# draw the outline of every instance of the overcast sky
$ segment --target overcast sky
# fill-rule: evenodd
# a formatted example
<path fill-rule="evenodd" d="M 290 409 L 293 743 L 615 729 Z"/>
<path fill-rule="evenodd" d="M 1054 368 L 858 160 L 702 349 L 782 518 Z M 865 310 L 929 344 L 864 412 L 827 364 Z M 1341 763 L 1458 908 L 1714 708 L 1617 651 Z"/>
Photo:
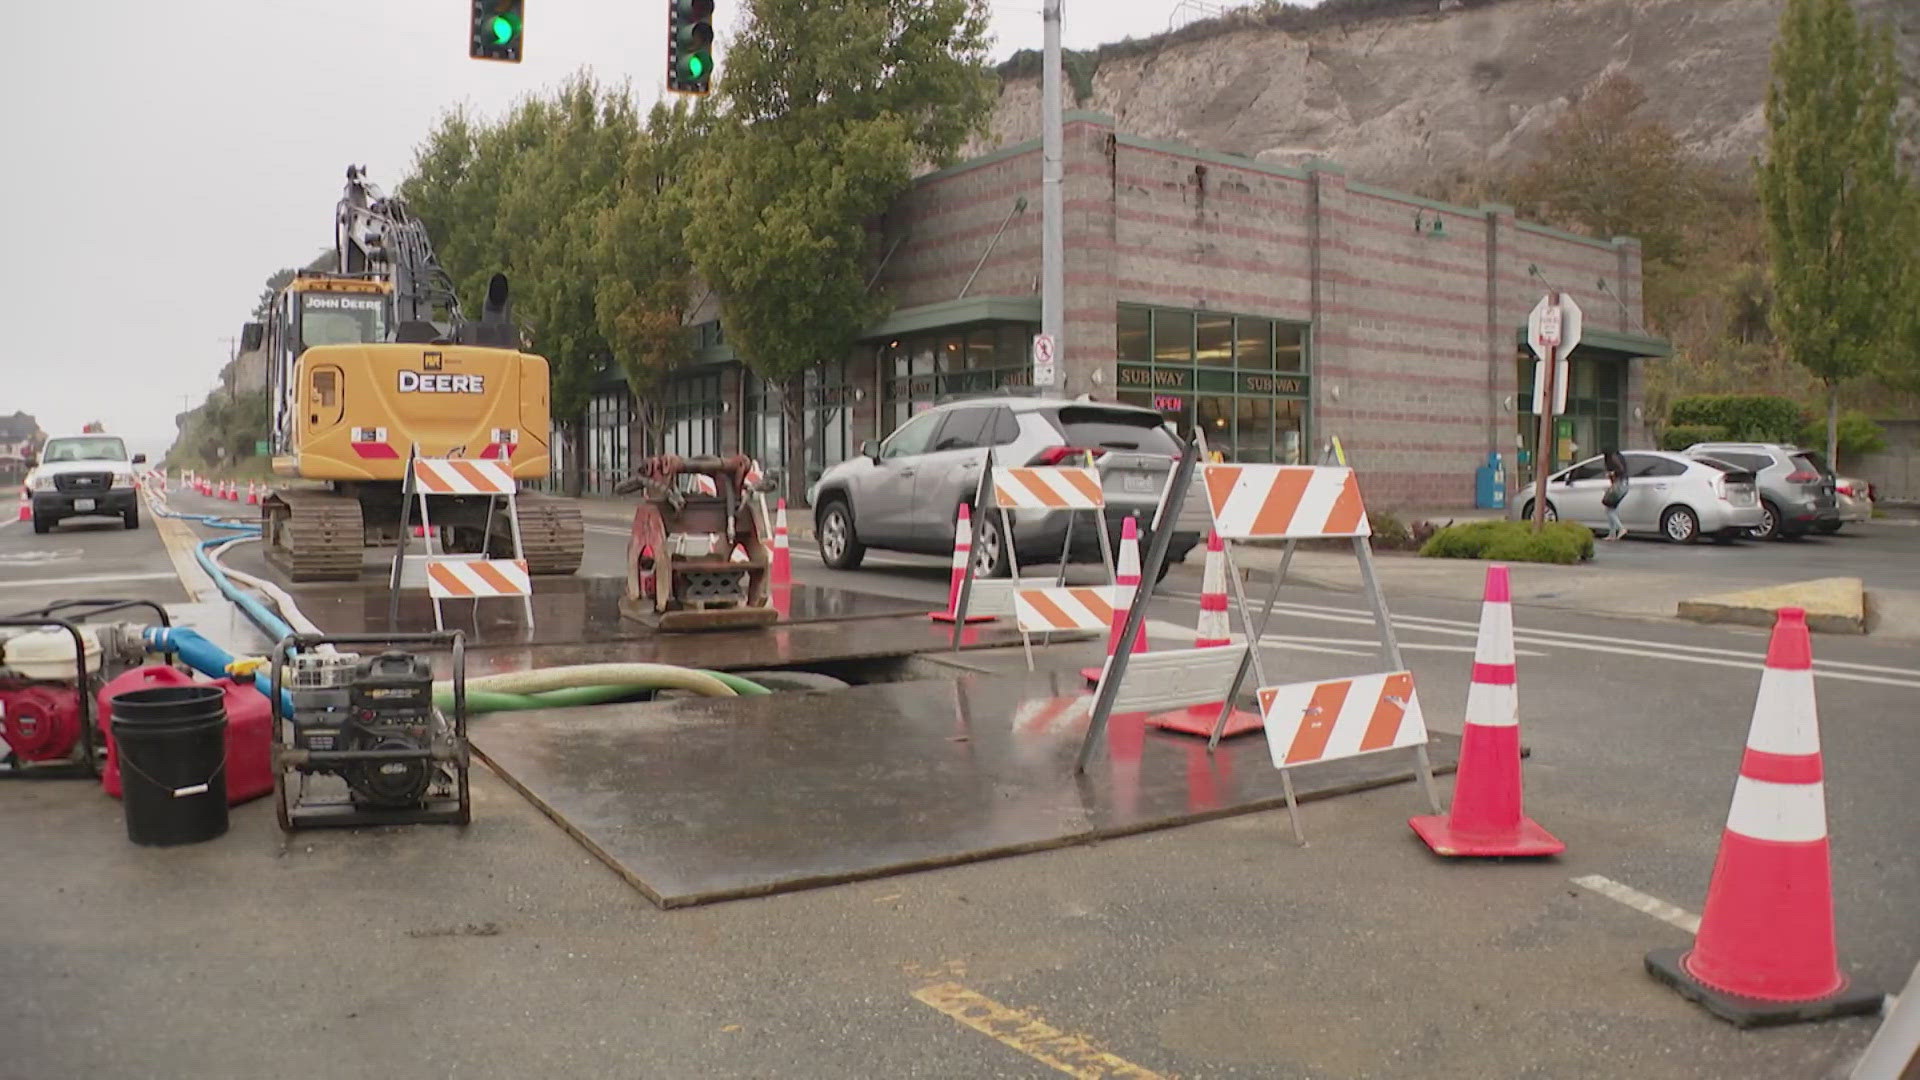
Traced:
<path fill-rule="evenodd" d="M 171 443 L 175 413 L 205 398 L 269 272 L 310 259 L 332 243 L 332 214 L 348 163 L 362 163 L 389 190 L 410 170 L 414 148 L 442 109 L 463 101 L 491 116 L 584 66 L 608 83 L 629 79 L 643 108 L 663 92 L 666 0 L 528 0 L 525 61 L 517 66 L 469 60 L 465 45 L 468 0 L 88 0 L 5 4 L 12 14 L 9 63 L 0 67 L 6 234 L 0 238 L 0 306 L 7 324 L 0 346 L 0 415 L 23 408 L 50 431 L 70 431 L 95 418 L 155 456 Z M 1067 0 L 1063 39 L 1071 49 L 1165 30 L 1182 0 Z M 994 59 L 1041 43 L 1040 0 L 992 4 Z M 720 68 L 725 71 L 724 45 L 739 0 L 719 0 Z"/>

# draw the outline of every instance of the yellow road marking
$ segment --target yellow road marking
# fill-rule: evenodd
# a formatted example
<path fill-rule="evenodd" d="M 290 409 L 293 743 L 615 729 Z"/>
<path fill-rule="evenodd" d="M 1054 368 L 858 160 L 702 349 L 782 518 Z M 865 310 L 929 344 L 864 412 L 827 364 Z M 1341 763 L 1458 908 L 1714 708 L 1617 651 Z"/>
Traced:
<path fill-rule="evenodd" d="M 148 517 L 158 533 L 183 588 L 195 603 L 219 597 L 218 589 L 194 557 L 192 550 L 199 540 L 184 522 L 148 513 Z M 151 501 L 146 508 L 151 511 Z"/>
<path fill-rule="evenodd" d="M 1167 1080 L 1161 1075 L 1102 1050 L 1081 1036 L 1060 1031 L 1029 1012 L 1005 1006 L 954 982 L 932 985 L 913 992 L 915 999 L 1023 1054 L 1078 1080 Z"/>

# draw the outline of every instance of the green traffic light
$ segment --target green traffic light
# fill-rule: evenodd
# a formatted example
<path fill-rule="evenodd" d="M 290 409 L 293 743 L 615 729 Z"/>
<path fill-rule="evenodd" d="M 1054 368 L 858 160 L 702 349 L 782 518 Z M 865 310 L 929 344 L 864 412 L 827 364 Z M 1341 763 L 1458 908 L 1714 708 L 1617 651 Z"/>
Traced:
<path fill-rule="evenodd" d="M 697 79 L 702 78 L 707 68 L 704 60 L 699 54 L 687 58 L 687 68 L 692 78 Z"/>
<path fill-rule="evenodd" d="M 514 35 L 514 27 L 512 21 L 505 16 L 497 15 L 490 20 L 490 28 L 494 37 L 494 45 L 504 45 L 510 42 Z"/>

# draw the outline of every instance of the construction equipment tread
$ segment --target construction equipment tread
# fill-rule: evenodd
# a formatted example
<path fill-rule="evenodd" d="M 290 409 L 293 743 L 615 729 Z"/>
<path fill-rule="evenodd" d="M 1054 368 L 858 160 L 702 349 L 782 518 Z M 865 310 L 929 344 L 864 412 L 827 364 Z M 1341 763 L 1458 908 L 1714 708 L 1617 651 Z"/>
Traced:
<path fill-rule="evenodd" d="M 264 546 L 266 559 L 295 582 L 359 579 L 362 567 L 365 537 L 360 503 L 350 496 L 320 491 L 282 490 L 271 492 L 261 506 L 268 539 Z M 276 529 L 270 520 L 283 506 L 286 518 Z"/>
<path fill-rule="evenodd" d="M 518 499 L 519 520 L 522 548 L 520 554 L 528 563 L 529 572 L 534 575 L 571 575 L 578 571 L 584 556 L 584 521 L 578 506 L 571 503 L 530 494 L 522 494 Z"/>

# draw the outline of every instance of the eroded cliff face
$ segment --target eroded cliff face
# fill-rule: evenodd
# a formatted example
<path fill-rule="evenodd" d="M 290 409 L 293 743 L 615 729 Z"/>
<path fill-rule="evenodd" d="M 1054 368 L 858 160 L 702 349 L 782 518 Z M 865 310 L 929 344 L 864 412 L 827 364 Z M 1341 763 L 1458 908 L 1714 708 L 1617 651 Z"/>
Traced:
<path fill-rule="evenodd" d="M 1783 0 L 1513 0 L 1488 7 L 1442 11 L 1438 0 L 1431 14 L 1347 24 L 1298 33 L 1255 27 L 1230 28 L 1208 40 L 1171 43 L 1145 54 L 1101 60 L 1092 78 L 1092 95 L 1073 106 L 1112 114 L 1123 131 L 1287 165 L 1318 157 L 1341 163 L 1356 178 L 1404 187 L 1461 170 L 1474 171 L 1528 157 L 1556 116 L 1589 85 L 1616 69 L 1636 80 L 1649 96 L 1648 112 L 1669 124 L 1703 159 L 1742 166 L 1763 149 L 1765 86 Z M 1920 0 L 1856 0 L 1862 17 L 1891 23 L 1906 76 L 1905 97 L 1910 116 L 1920 111 Z M 1038 79 L 1008 80 L 982 149 L 1038 135 Z M 1068 5 L 1068 18 L 1097 18 L 1097 0 Z"/>

